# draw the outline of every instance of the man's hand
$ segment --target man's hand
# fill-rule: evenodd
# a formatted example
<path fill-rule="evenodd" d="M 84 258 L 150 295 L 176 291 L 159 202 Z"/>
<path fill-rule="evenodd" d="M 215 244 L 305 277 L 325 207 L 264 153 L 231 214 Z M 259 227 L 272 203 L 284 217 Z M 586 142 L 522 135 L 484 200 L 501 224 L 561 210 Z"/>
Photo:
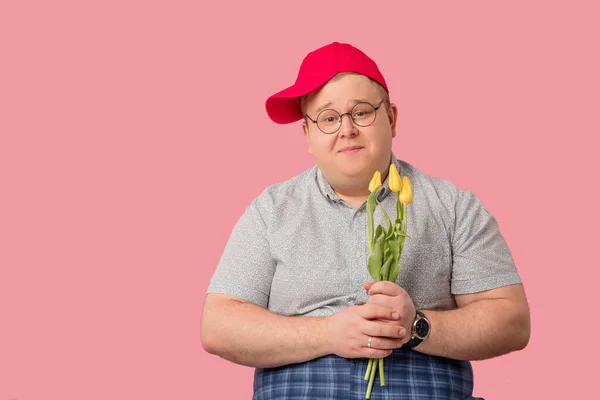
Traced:
<path fill-rule="evenodd" d="M 411 337 L 412 327 L 416 314 L 414 303 L 406 291 L 394 282 L 384 281 L 379 282 L 368 282 L 364 283 L 364 287 L 368 292 L 370 296 L 367 304 L 384 306 L 391 309 L 400 316 L 393 320 L 389 318 L 387 322 L 403 327 L 408 334 L 405 334 L 403 343 L 408 342 Z"/>
<path fill-rule="evenodd" d="M 400 316 L 389 307 L 376 304 L 365 304 L 349 307 L 335 314 L 328 318 L 327 338 L 331 353 L 347 358 L 383 358 L 389 356 L 393 349 L 401 348 L 406 336 L 406 330 L 396 324 L 391 324 L 383 321 L 397 321 Z M 372 337 L 370 349 L 368 345 L 369 337 Z"/>

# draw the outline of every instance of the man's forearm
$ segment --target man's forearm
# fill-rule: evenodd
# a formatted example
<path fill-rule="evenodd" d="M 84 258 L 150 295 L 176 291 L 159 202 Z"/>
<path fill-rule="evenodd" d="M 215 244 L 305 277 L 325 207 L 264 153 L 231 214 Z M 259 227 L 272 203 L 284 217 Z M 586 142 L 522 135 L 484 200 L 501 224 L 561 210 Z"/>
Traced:
<path fill-rule="evenodd" d="M 202 343 L 206 351 L 220 356 L 235 363 L 252 367 L 273 367 L 307 361 L 325 355 L 327 351 L 324 330 L 325 318 L 311 317 L 287 317 L 274 314 L 254 304 L 231 301 L 223 302 L 217 307 L 211 307 L 213 313 L 220 313 L 219 317 L 227 314 L 227 318 L 219 318 L 209 313 L 203 315 Z M 218 323 L 204 323 L 209 319 L 214 318 Z"/>
<path fill-rule="evenodd" d="M 451 311 L 444 311 L 422 310 L 431 322 L 431 333 L 428 339 L 421 343 L 415 350 L 427 354 L 462 360 L 480 360 L 494 357 L 514 351 L 523 349 L 528 344 L 530 331 L 528 310 L 523 308 L 522 304 L 516 303 L 508 299 L 490 299 L 488 300 L 481 300 Z"/>

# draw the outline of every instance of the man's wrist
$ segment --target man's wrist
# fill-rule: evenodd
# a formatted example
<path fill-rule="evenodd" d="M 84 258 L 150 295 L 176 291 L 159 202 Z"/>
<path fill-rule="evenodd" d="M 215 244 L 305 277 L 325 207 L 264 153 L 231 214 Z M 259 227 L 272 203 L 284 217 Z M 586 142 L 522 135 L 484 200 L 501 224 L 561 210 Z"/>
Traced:
<path fill-rule="evenodd" d="M 416 347 L 419 345 L 429 337 L 431 330 L 431 325 L 429 320 L 422 311 L 417 310 L 412 326 L 411 333 L 412 335 L 410 340 L 402 346 L 411 349 Z"/>
<path fill-rule="evenodd" d="M 316 335 L 313 349 L 318 356 L 322 356 L 335 353 L 334 344 L 335 339 L 331 332 L 332 331 L 331 324 L 331 316 L 326 317 L 319 317 L 315 318 L 317 329 L 317 335 Z"/>

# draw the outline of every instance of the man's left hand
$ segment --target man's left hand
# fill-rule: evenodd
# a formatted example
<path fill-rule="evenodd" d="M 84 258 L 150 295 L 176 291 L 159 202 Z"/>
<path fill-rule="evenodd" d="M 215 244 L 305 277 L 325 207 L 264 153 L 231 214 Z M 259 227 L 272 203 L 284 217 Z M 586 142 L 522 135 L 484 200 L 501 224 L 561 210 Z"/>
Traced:
<path fill-rule="evenodd" d="M 364 283 L 364 287 L 370 295 L 367 303 L 371 303 L 385 306 L 391 308 L 400 315 L 399 319 L 395 320 L 391 320 L 388 322 L 403 326 L 408 334 L 404 340 L 404 344 L 411 339 L 412 325 L 416 315 L 416 310 L 412 300 L 406 291 L 394 282 L 386 281 L 379 282 L 368 282 Z"/>

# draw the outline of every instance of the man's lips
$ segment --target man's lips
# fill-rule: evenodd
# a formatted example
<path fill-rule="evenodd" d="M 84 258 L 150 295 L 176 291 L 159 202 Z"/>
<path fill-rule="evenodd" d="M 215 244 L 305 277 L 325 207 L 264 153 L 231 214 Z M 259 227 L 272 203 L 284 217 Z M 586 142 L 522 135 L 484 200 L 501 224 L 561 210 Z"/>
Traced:
<path fill-rule="evenodd" d="M 357 151 L 363 148 L 363 146 L 353 145 L 355 146 L 348 146 L 343 148 L 338 152 L 348 152 Z"/>

